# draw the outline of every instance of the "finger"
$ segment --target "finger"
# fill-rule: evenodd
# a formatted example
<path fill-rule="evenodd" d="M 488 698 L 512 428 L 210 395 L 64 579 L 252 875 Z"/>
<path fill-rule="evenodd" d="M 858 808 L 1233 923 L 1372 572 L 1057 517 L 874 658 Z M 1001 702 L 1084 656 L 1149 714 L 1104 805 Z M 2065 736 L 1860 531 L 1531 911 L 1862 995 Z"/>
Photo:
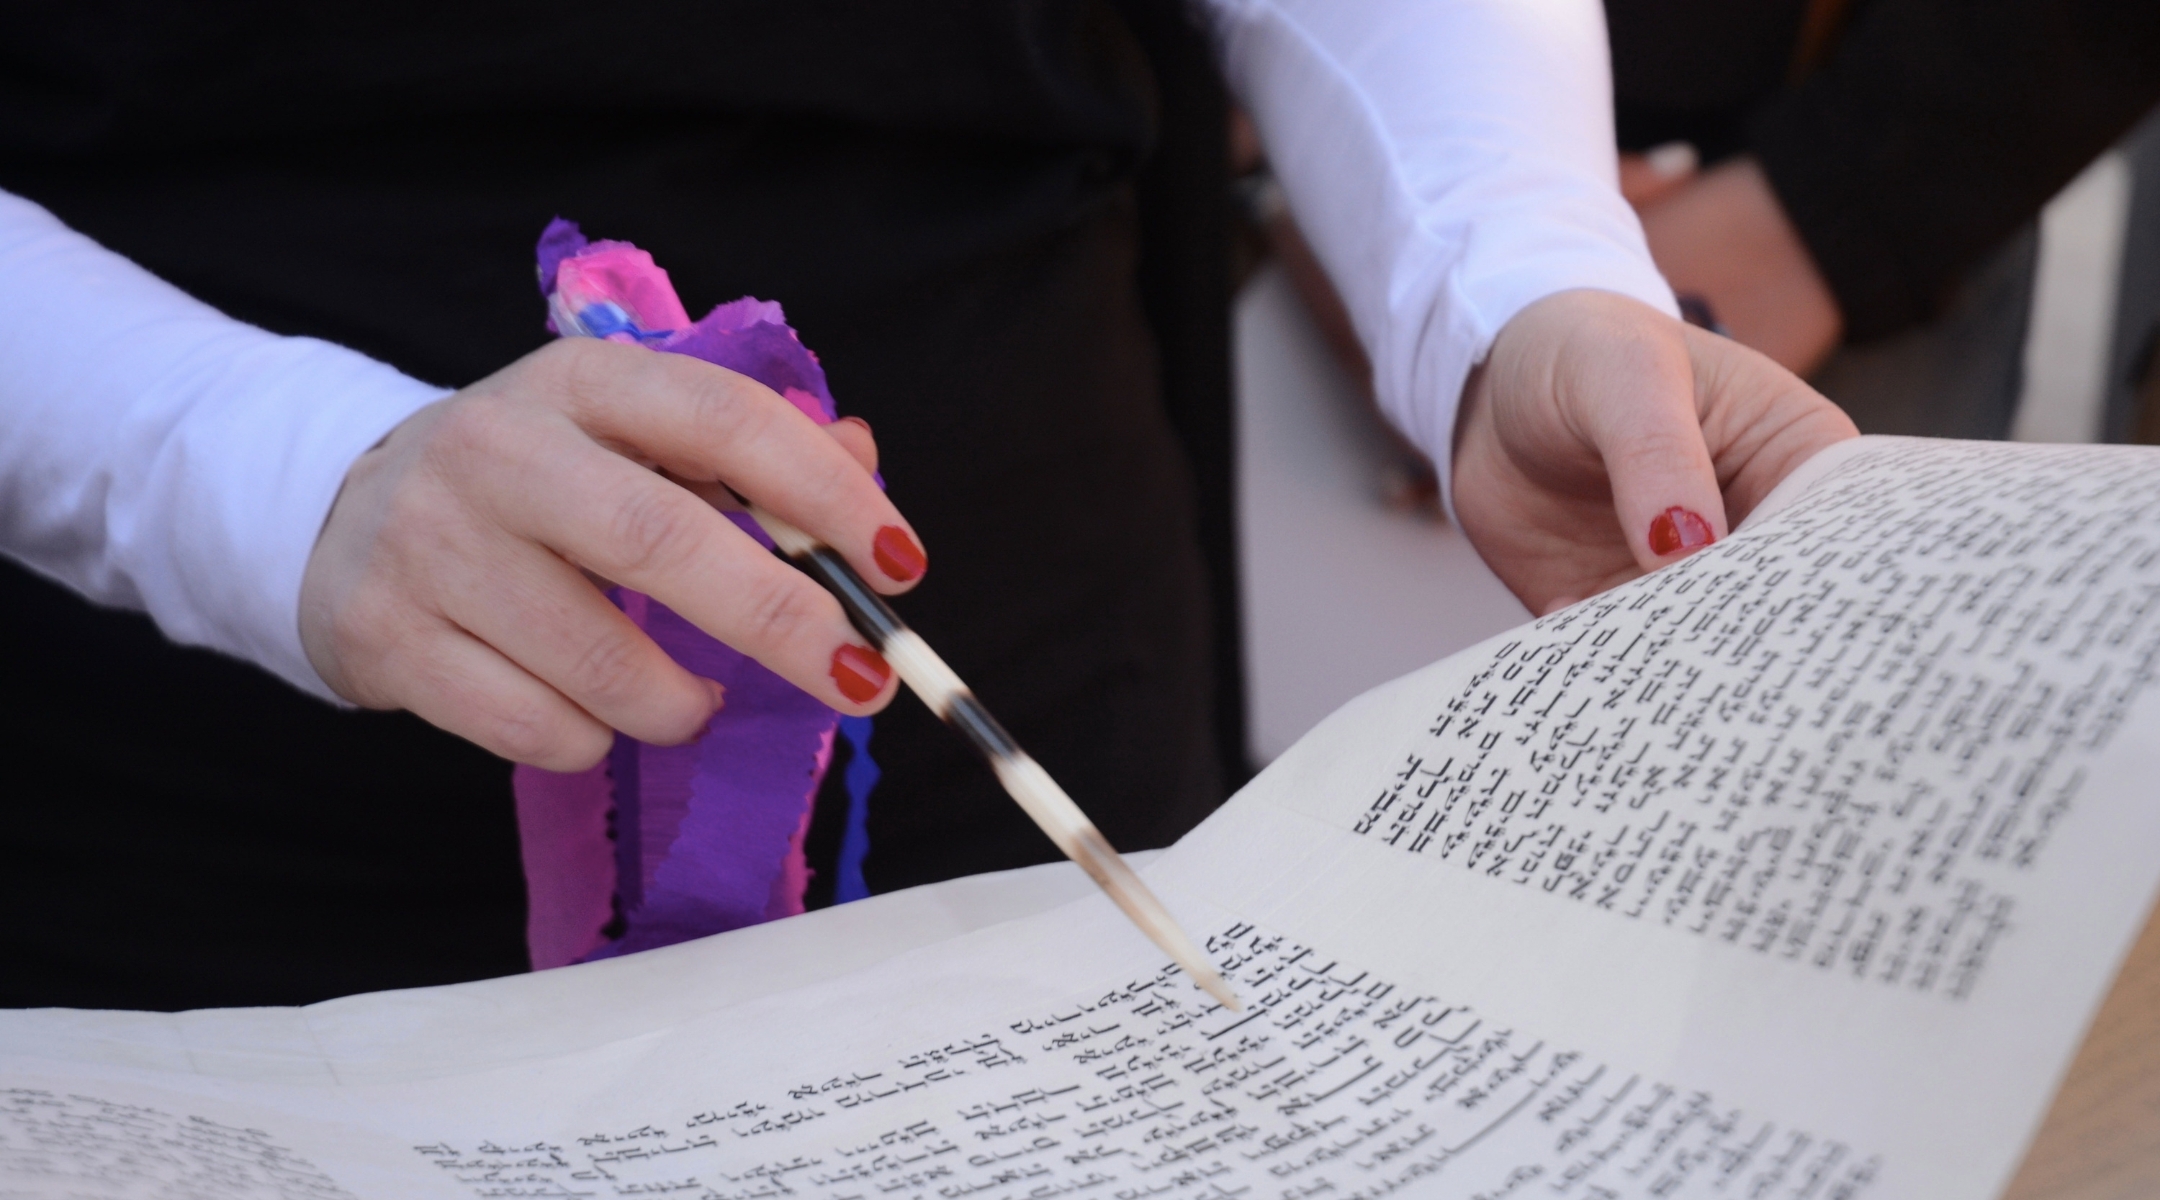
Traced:
<path fill-rule="evenodd" d="M 878 463 L 878 452 L 867 421 L 857 416 L 845 416 L 821 427 L 868 471 L 875 474 Z M 686 478 L 663 470 L 664 476 L 723 511 L 744 511 L 743 506 L 726 484 Z"/>
<path fill-rule="evenodd" d="M 860 416 L 842 416 L 824 428 L 826 432 L 842 445 L 866 471 L 875 474 L 879 460 L 878 450 L 869 423 Z"/>
<path fill-rule="evenodd" d="M 1534 311 L 1504 332 L 1488 364 L 1474 371 L 1464 397 L 1455 455 L 1455 498 L 1464 533 L 1507 586 L 1530 611 L 1542 615 L 1552 610 L 1555 599 L 1593 594 L 1642 574 L 1620 531 L 1603 462 L 1589 438 L 1566 419 L 1550 368 L 1534 350 L 1525 354 L 1525 341 L 1538 342 L 1539 315 Z"/>
<path fill-rule="evenodd" d="M 664 468 L 689 480 L 720 481 L 841 552 L 874 587 L 889 594 L 906 590 L 921 577 L 928 563 L 919 539 L 855 457 L 787 400 L 747 377 L 685 356 L 654 353 L 587 339 L 558 343 L 567 403 L 576 422 L 595 438 L 634 445 Z"/>
<path fill-rule="evenodd" d="M 483 569 L 448 581 L 439 602 L 446 617 L 607 725 L 640 740 L 661 745 L 681 744 L 697 737 L 723 703 L 722 687 L 683 668 L 596 589 L 578 568 L 528 541 L 507 542 Z"/>
<path fill-rule="evenodd" d="M 1566 394 L 1604 462 L 1618 519 L 1638 566 L 1649 571 L 1714 543 L 1728 532 L 1719 481 L 1702 430 L 1684 325 L 1633 301 L 1614 296 L 1598 315 L 1596 336 L 1585 339 L 1563 361 Z"/>
<path fill-rule="evenodd" d="M 1621 154 L 1620 159 L 1619 183 L 1624 198 L 1638 210 L 1648 207 L 1678 191 L 1695 177 L 1699 167 L 1699 158 L 1694 146 L 1684 141 L 1663 143 L 1641 154 Z"/>
<path fill-rule="evenodd" d="M 561 772 L 581 771 L 598 763 L 612 745 L 613 731 L 558 692 L 477 639 L 445 622 L 410 643 L 414 652 L 403 657 L 402 668 L 412 676 L 401 689 L 403 706 L 431 723 L 512 761 Z"/>
<path fill-rule="evenodd" d="M 542 439 L 513 461 L 490 459 L 468 465 L 480 477 L 469 482 L 489 519 L 608 579 L 652 596 L 700 628 L 840 711 L 860 715 L 881 709 L 895 688 L 889 667 L 863 644 L 836 600 L 800 571 L 779 560 L 699 497 L 564 428 L 555 437 Z"/>

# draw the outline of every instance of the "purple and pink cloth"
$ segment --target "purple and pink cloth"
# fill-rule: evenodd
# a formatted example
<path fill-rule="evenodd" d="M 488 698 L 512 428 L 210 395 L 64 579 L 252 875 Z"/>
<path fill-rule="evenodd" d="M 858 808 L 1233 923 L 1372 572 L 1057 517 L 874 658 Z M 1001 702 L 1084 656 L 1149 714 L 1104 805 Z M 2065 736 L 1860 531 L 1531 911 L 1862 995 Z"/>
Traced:
<path fill-rule="evenodd" d="M 686 746 L 653 746 L 618 734 L 607 760 L 585 773 L 559 774 L 520 765 L 513 779 L 529 897 L 528 940 L 535 970 L 635 952 L 799 913 L 811 874 L 803 852 L 814 802 L 838 736 L 849 742 L 848 808 L 833 897 L 840 902 L 868 894 L 861 880 L 866 802 L 877 772 L 868 755 L 870 721 L 839 714 L 645 595 L 618 587 L 610 598 L 684 668 L 725 686 L 725 704 L 702 737 Z M 685 354 L 736 371 L 772 388 L 821 425 L 836 419 L 836 408 L 820 364 L 788 325 L 779 303 L 743 297 L 691 322 L 668 277 L 647 252 L 623 242 L 587 240 L 575 224 L 558 218 L 549 225 L 538 245 L 540 286 L 549 303 L 549 329 Z M 771 543 L 745 514 L 727 514 L 761 543 Z"/>

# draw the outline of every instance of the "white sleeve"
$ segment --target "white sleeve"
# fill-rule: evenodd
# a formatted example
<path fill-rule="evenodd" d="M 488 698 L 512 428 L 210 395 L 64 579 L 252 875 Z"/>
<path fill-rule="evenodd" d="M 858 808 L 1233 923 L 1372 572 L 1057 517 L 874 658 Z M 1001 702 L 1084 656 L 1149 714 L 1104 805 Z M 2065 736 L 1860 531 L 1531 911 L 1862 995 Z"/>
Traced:
<path fill-rule="evenodd" d="M 146 610 L 169 638 L 246 658 L 316 696 L 335 700 L 301 649 L 298 627 L 298 593 L 309 554 L 350 464 L 412 412 L 446 394 L 353 351 L 313 339 L 281 337 L 227 317 L 73 231 L 36 204 L 0 191 L 0 551 L 104 604 Z"/>
<path fill-rule="evenodd" d="M 1672 294 L 1650 258 L 1639 223 L 1618 192 L 1606 27 L 1598 0 L 1204 0 L 1231 87 L 1251 112 L 1294 215 L 1339 290 L 1372 361 L 1377 399 L 1399 426 L 1434 459 L 1450 503 L 1451 447 L 1458 402 L 1468 373 L 1487 353 L 1499 329 L 1526 305 L 1554 292 L 1587 287 L 1622 293 L 1676 316 Z"/>

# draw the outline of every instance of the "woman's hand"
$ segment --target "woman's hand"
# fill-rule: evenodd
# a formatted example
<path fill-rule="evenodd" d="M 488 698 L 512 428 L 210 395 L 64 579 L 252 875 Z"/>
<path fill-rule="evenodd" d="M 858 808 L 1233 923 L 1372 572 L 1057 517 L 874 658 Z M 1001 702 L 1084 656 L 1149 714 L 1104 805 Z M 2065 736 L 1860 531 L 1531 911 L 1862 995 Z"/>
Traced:
<path fill-rule="evenodd" d="M 314 666 L 337 693 L 370 708 L 403 708 L 508 758 L 555 770 L 583 769 L 603 757 L 615 728 L 648 742 L 673 745 L 695 737 L 723 702 L 720 686 L 677 665 L 606 599 L 596 579 L 641 590 L 839 711 L 858 715 L 882 708 L 894 690 L 890 669 L 848 624 L 837 602 L 802 573 L 771 555 L 716 510 L 731 488 L 835 547 L 881 592 L 906 591 L 926 565 L 918 540 L 872 479 L 877 452 L 866 424 L 846 420 L 821 428 L 771 390 L 741 375 L 686 357 L 583 339 L 557 342 L 409 418 L 353 466 L 310 559 L 301 593 L 301 637 Z"/>
<path fill-rule="evenodd" d="M 1463 528 L 1486 561 L 1533 612 L 1543 614 L 1677 560 L 1723 537 L 1787 474 L 1823 447 L 1858 434 L 1844 412 L 1777 364 L 1732 340 L 1684 324 L 1632 299 L 1581 289 L 1545 297 L 1511 319 L 1466 387 L 1455 445 L 1453 495 Z"/>

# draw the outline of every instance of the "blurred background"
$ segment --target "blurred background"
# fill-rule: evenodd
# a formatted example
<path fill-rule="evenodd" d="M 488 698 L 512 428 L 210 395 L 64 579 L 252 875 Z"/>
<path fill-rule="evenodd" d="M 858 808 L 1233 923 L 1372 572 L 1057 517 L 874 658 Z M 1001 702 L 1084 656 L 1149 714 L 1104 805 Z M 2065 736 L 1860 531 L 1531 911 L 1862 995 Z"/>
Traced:
<path fill-rule="evenodd" d="M 1914 125 L 1927 137 L 1973 142 L 1940 151 L 1917 185 L 1871 166 L 1901 99 L 1870 83 L 1794 69 L 1753 90 L 1689 74 L 1689 63 L 1663 63 L 1664 80 L 1631 56 L 1625 4 L 1612 3 L 1623 182 L 1691 319 L 1723 329 L 1803 373 L 1869 432 L 2053 442 L 2160 442 L 2160 112 L 2145 112 L 2160 81 L 2138 81 L 2006 135 L 1966 110 L 1904 113 L 1907 156 Z M 1350 697 L 1524 621 L 1528 615 L 1441 514 L 1429 464 L 1378 417 L 1354 335 L 1245 129 L 1233 124 L 1242 242 L 1235 324 L 1238 512 L 1250 756 L 1263 765 Z M 1895 229 L 1901 213 L 1856 216 L 1833 205 L 1826 230 L 1809 227 L 1811 194 L 1851 187 L 1850 175 L 1878 179 L 1877 189 L 1938 190 L 1912 207 L 1950 232 L 1887 263 L 1884 238 L 1904 247 L 1933 236 Z M 1809 124 L 1789 111 L 1812 84 L 1817 107 L 1839 112 L 1844 92 L 1876 96 L 1875 108 Z M 1768 237 L 1719 210 L 1720 197 L 1767 206 Z M 1779 118 L 1817 144 L 1781 148 Z M 1716 94 L 1689 107 L 1672 77 Z M 2040 153 L 2033 140 L 2085 142 Z"/>

